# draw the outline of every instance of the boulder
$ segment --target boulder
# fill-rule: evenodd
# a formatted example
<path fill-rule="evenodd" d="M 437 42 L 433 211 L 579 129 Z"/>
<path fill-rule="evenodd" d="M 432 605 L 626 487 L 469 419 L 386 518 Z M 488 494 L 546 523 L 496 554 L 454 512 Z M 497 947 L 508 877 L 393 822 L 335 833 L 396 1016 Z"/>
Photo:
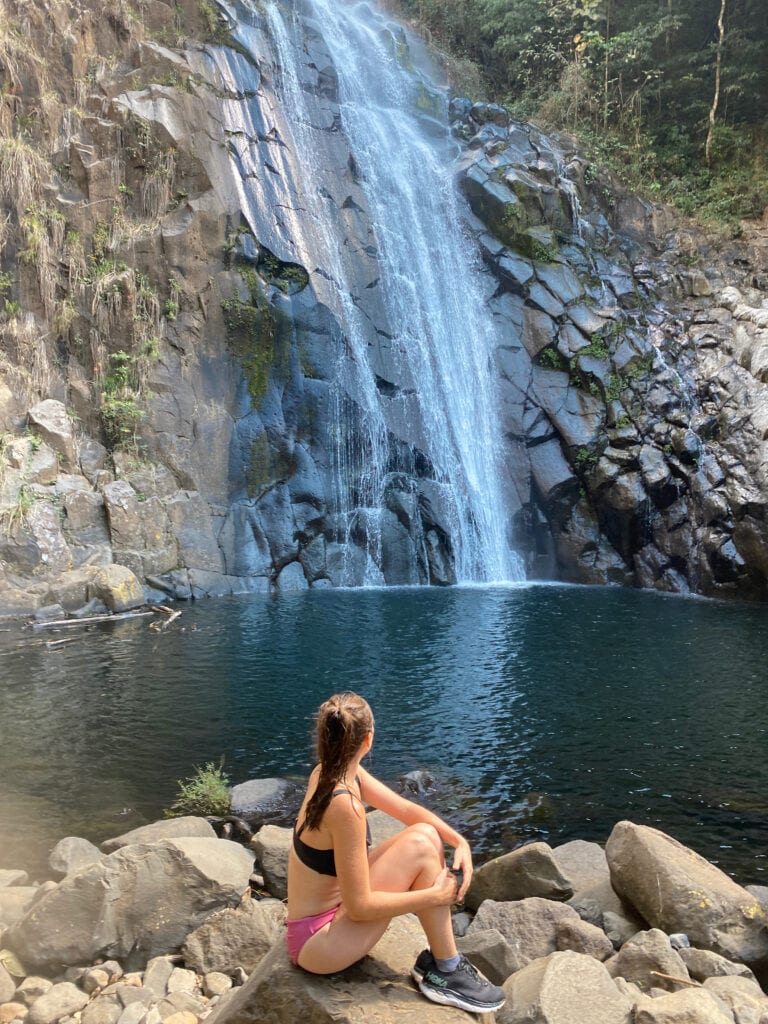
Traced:
<path fill-rule="evenodd" d="M 16 991 L 16 998 L 29 1007 L 52 987 L 53 983 L 50 979 L 30 975 L 23 980 L 19 985 Z"/>
<path fill-rule="evenodd" d="M 755 980 L 744 977 L 732 976 L 720 976 L 704 980 L 704 989 L 714 995 L 724 1004 L 731 1009 L 736 1024 L 752 1024 L 756 1021 L 762 1024 L 768 1019 L 768 998 Z"/>
<path fill-rule="evenodd" d="M 66 837 L 58 842 L 49 855 L 49 867 L 56 877 L 61 877 L 81 867 L 99 860 L 102 854 L 98 848 L 87 840 L 79 837 Z"/>
<path fill-rule="evenodd" d="M 258 901 L 251 899 L 245 901 L 236 908 L 226 908 L 211 915 L 187 937 L 182 948 L 182 955 L 186 965 L 201 974 L 216 972 L 233 975 L 239 967 L 250 974 L 266 955 L 281 933 L 286 914 L 285 906 L 279 900 L 266 900 Z"/>
<path fill-rule="evenodd" d="M 194 816 L 184 816 L 176 818 L 163 819 L 134 829 L 119 836 L 108 839 L 101 843 L 101 849 L 106 853 L 111 853 L 121 848 L 134 844 L 154 842 L 163 839 L 173 839 L 183 837 L 216 838 L 216 834 L 213 828 L 205 818 Z"/>
<path fill-rule="evenodd" d="M 459 1009 L 437 1005 L 426 1000 L 408 979 L 416 958 L 425 945 L 423 932 L 417 922 L 408 915 L 393 920 L 382 938 L 366 957 L 348 969 L 333 975 L 319 976 L 310 975 L 293 966 L 288 957 L 284 942 L 281 938 L 243 986 L 207 1019 L 207 1024 L 332 1024 L 366 1024 L 370 1022 L 407 1021 L 417 1020 L 422 1024 L 467 1024 L 467 1015 Z"/>
<path fill-rule="evenodd" d="M 520 968 L 519 959 L 507 940 L 497 929 L 490 928 L 475 931 L 457 939 L 457 947 L 490 981 L 497 985 L 503 985 L 507 978 Z"/>
<path fill-rule="evenodd" d="M 497 929 L 510 945 L 518 970 L 536 958 L 545 957 L 557 950 L 557 932 L 559 923 L 565 920 L 578 921 L 578 915 L 570 908 L 560 903 L 535 897 L 513 902 L 499 902 L 489 899 L 483 902 L 467 931 L 467 937 L 486 929 Z"/>
<path fill-rule="evenodd" d="M 552 849 L 553 859 L 563 875 L 567 878 L 575 897 L 580 891 L 610 879 L 610 872 L 604 850 L 598 843 L 581 840 L 574 840 Z"/>
<path fill-rule="evenodd" d="M 637 934 L 624 944 L 619 952 L 606 966 L 613 977 L 621 977 L 635 984 L 643 991 L 647 992 L 654 988 L 668 989 L 674 991 L 678 988 L 677 984 L 659 976 L 664 975 L 688 981 L 689 977 L 685 964 L 678 953 L 672 949 L 668 936 L 658 929 L 653 929 Z"/>
<path fill-rule="evenodd" d="M 296 789 L 295 784 L 284 779 L 274 778 L 250 780 L 231 787 L 230 794 L 231 801 L 230 808 L 231 814 L 238 816 L 258 815 L 282 805 L 287 797 Z"/>
<path fill-rule="evenodd" d="M 745 965 L 735 963 L 711 951 L 688 947 L 678 949 L 678 953 L 685 965 L 691 978 L 702 983 L 709 977 L 729 976 L 742 976 L 754 980 L 753 972 Z"/>
<path fill-rule="evenodd" d="M 64 878 L 54 889 L 38 900 L 6 935 L 5 942 L 27 967 L 51 970 L 66 965 L 89 964 L 104 956 L 115 956 L 128 967 L 142 966 L 153 956 L 178 950 L 186 935 L 214 910 L 239 903 L 247 887 L 252 868 L 252 856 L 238 844 L 225 840 L 202 838 L 177 838 L 125 847 Z"/>
<path fill-rule="evenodd" d="M 254 837 L 251 843 L 265 880 L 265 886 L 271 895 L 282 900 L 287 898 L 287 878 L 288 856 L 292 841 L 292 829 L 271 825 L 264 825 Z"/>
<path fill-rule="evenodd" d="M 733 1024 L 733 1018 L 721 1001 L 708 991 L 688 988 L 661 996 L 652 1000 L 651 1004 L 639 1005 L 635 1011 L 634 1024 Z"/>
<path fill-rule="evenodd" d="M 168 983 L 174 968 L 173 960 L 167 956 L 158 956 L 151 959 L 146 966 L 143 977 L 143 986 L 151 991 L 158 1000 L 168 994 Z"/>
<path fill-rule="evenodd" d="M 370 829 L 372 842 L 372 846 L 375 847 L 395 835 L 405 827 L 401 822 L 382 811 L 375 810 L 368 813 L 367 818 Z"/>
<path fill-rule="evenodd" d="M 565 951 L 554 953 L 527 966 L 510 978 L 503 986 L 507 997 L 505 1005 L 496 1014 L 496 1024 L 631 1024 L 633 1002 L 615 986 L 605 967 L 593 959 L 573 952 Z"/>
<path fill-rule="evenodd" d="M 130 610 L 141 606 L 145 603 L 145 597 L 143 589 L 135 574 L 127 567 L 116 564 L 112 564 L 95 570 L 91 583 L 92 595 L 103 601 L 111 613 L 118 613 Z"/>
<path fill-rule="evenodd" d="M 602 962 L 607 960 L 614 954 L 614 948 L 611 941 L 602 929 L 582 920 L 576 920 L 567 919 L 559 922 L 557 926 L 557 949 L 561 951 L 569 950 L 592 957 Z"/>
<path fill-rule="evenodd" d="M 573 895 L 573 890 L 560 870 L 550 847 L 544 843 L 532 843 L 488 862 L 475 871 L 465 902 L 470 909 L 477 909 L 483 900 L 492 898 L 498 901 L 520 900 L 530 897 L 541 897 L 545 899 L 564 900 Z"/>
<path fill-rule="evenodd" d="M 52 399 L 47 399 L 38 403 L 28 410 L 28 420 L 31 427 L 38 432 L 59 457 L 62 469 L 66 472 L 76 472 L 77 466 L 75 451 L 75 439 L 71 421 L 62 402 Z"/>
<path fill-rule="evenodd" d="M 624 821 L 614 827 L 606 847 L 613 888 L 632 904 L 648 923 L 669 933 L 685 932 L 694 946 L 719 953 L 729 959 L 749 964 L 768 961 L 768 917 L 755 898 L 716 867 L 694 852 L 658 830 Z"/>

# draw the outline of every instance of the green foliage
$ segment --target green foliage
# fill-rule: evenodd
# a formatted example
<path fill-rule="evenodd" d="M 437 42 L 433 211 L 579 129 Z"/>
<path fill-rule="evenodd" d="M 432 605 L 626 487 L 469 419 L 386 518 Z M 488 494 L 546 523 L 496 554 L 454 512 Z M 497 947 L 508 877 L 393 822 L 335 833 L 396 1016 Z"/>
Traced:
<path fill-rule="evenodd" d="M 540 352 L 538 358 L 539 365 L 550 369 L 561 370 L 565 369 L 566 365 L 565 361 L 559 352 L 553 347 L 547 347 Z"/>
<path fill-rule="evenodd" d="M 102 423 L 108 443 L 112 448 L 130 449 L 136 447 L 136 432 L 144 411 L 140 408 L 139 399 L 136 358 L 123 350 L 109 356 L 109 372 L 105 379 L 101 399 L 101 410 Z"/>
<path fill-rule="evenodd" d="M 175 800 L 164 813 L 166 818 L 179 817 L 188 815 L 203 816 L 222 816 L 228 814 L 230 807 L 229 780 L 223 769 L 224 762 L 223 757 L 218 765 L 212 762 L 196 767 L 192 776 L 182 780 L 177 780 L 178 790 Z"/>
<path fill-rule="evenodd" d="M 458 58 L 473 60 L 483 71 L 487 93 L 518 115 L 578 133 L 590 154 L 585 183 L 597 183 L 595 165 L 607 166 L 632 187 L 669 202 L 703 221 L 723 223 L 736 230 L 740 218 L 759 216 L 768 203 L 768 162 L 766 158 L 766 124 L 768 120 L 768 5 L 762 0 L 727 0 L 721 86 L 709 163 L 705 158 L 705 141 L 714 92 L 719 7 L 717 0 L 636 0 L 633 4 L 611 0 L 400 0 L 400 9 L 423 26 Z M 611 195 L 598 196 L 609 204 Z"/>

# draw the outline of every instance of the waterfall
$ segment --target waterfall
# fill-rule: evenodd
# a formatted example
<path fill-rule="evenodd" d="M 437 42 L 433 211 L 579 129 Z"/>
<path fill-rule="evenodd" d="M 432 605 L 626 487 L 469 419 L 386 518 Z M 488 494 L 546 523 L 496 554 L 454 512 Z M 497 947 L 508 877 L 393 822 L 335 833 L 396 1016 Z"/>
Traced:
<path fill-rule="evenodd" d="M 521 561 L 512 546 L 510 500 L 506 493 L 503 442 L 493 369 L 496 329 L 487 305 L 488 287 L 474 243 L 463 226 L 468 214 L 454 184 L 452 162 L 456 148 L 446 131 L 445 97 L 413 68 L 403 31 L 369 4 L 330 0 L 265 0 L 256 6 L 272 40 L 274 88 L 283 101 L 279 144 L 270 157 L 290 197 L 275 198 L 278 185 L 262 172 L 263 156 L 254 141 L 264 129 L 256 97 L 252 124 L 228 124 L 229 134 L 246 140 L 232 149 L 240 173 L 242 209 L 258 238 L 266 204 L 279 205 L 285 243 L 308 272 L 317 297 L 336 315 L 343 335 L 333 388 L 337 438 L 331 456 L 337 537 L 349 548 L 352 540 L 368 554 L 364 583 L 381 583 L 382 537 L 381 518 L 393 493 L 407 479 L 438 508 L 459 584 L 523 580 Z M 307 60 L 307 24 L 323 40 L 337 80 L 338 123 L 331 123 L 301 75 Z M 328 174 L 333 172 L 330 138 L 340 131 L 348 142 L 355 193 L 340 212 L 328 196 Z M 233 51 L 222 49 L 215 58 L 228 89 L 243 95 L 247 62 Z M 369 217 L 371 238 L 354 253 L 347 239 L 348 223 L 359 214 Z M 368 295 L 379 296 L 387 329 L 373 328 Z M 421 550 L 405 583 L 425 582 L 416 567 L 427 562 Z M 249 28 L 240 24 L 237 37 L 248 48 Z M 371 280 L 361 286 L 361 259 Z M 425 537 L 414 531 L 415 542 L 424 547 Z"/>

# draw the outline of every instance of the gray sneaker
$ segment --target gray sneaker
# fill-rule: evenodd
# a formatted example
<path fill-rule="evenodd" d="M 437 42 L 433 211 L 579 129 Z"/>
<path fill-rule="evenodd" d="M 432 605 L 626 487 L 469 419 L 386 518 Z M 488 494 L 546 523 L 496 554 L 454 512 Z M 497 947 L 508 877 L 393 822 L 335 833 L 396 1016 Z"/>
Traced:
<path fill-rule="evenodd" d="M 419 985 L 427 969 L 434 965 L 434 959 L 430 949 L 426 948 L 420 953 L 411 971 L 412 979 Z"/>
<path fill-rule="evenodd" d="M 428 999 L 439 1004 L 455 1006 L 467 1011 L 477 1013 L 497 1011 L 505 1002 L 505 993 L 501 988 L 492 984 L 462 955 L 458 966 L 455 971 L 448 973 L 440 972 L 433 958 L 431 965 L 426 963 L 425 951 L 419 957 L 413 971 L 414 978 L 418 967 L 423 968 L 423 975 L 418 982 L 420 990 Z"/>

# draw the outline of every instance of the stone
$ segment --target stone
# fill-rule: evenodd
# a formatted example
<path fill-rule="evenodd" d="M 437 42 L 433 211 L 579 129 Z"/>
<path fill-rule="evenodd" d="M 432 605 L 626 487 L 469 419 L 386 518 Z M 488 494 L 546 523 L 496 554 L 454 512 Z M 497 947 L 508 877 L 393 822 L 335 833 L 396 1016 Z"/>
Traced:
<path fill-rule="evenodd" d="M 632 1001 L 618 990 L 604 966 L 593 959 L 573 952 L 566 951 L 553 953 L 528 965 L 509 979 L 503 986 L 508 1001 L 496 1014 L 496 1024 L 629 1024 L 632 1020 Z"/>
<path fill-rule="evenodd" d="M 499 902 L 489 899 L 482 903 L 467 931 L 467 938 L 480 930 L 497 929 L 509 944 L 519 969 L 533 960 L 547 956 L 557 950 L 557 931 L 559 923 L 564 920 L 578 921 L 578 914 L 564 904 L 536 897 L 513 902 Z"/>
<path fill-rule="evenodd" d="M 465 902 L 470 909 L 477 909 L 484 899 L 492 898 L 498 901 L 520 900 L 529 897 L 541 897 L 547 899 L 564 900 L 573 895 L 573 891 L 560 870 L 549 846 L 544 843 L 532 843 L 485 863 L 475 871 L 471 885 L 466 895 Z"/>
<path fill-rule="evenodd" d="M 89 1001 L 88 995 L 71 982 L 63 982 L 54 985 L 44 994 L 38 997 L 31 1005 L 26 1019 L 29 1024 L 50 1024 L 83 1009 Z"/>
<path fill-rule="evenodd" d="M 168 982 L 174 969 L 173 961 L 168 956 L 158 956 L 151 959 L 147 964 L 144 972 L 143 985 L 152 992 L 157 999 L 164 997 L 168 991 Z M 228 911 L 221 911 L 216 913 L 225 913 Z M 189 942 L 189 936 L 186 941 Z"/>
<path fill-rule="evenodd" d="M 25 914 L 37 894 L 37 888 L 33 886 L 14 886 L 0 889 L 0 928 L 11 926 Z"/>
<path fill-rule="evenodd" d="M 194 971 L 183 968 L 175 967 L 168 978 L 167 987 L 167 993 L 170 994 L 176 992 L 186 992 L 191 993 L 195 990 L 197 979 Z"/>
<path fill-rule="evenodd" d="M 736 1024 L 764 1024 L 768 1015 L 768 998 L 756 981 L 745 977 L 733 976 L 710 977 L 704 981 L 704 989 L 713 995 L 732 1011 Z"/>
<path fill-rule="evenodd" d="M 0 1024 L 10 1024 L 10 1022 L 17 1020 L 24 1020 L 28 1014 L 28 1008 L 23 1004 L 9 1001 L 4 1003 L 0 1003 Z"/>
<path fill-rule="evenodd" d="M 90 995 L 107 987 L 111 983 L 110 975 L 105 971 L 98 968 L 93 968 L 84 972 L 80 980 L 80 984 L 84 991 Z"/>
<path fill-rule="evenodd" d="M 29 880 L 28 872 L 18 869 L 0 869 L 0 888 L 4 888 L 14 886 L 24 886 Z"/>
<path fill-rule="evenodd" d="M 282 805 L 287 797 L 296 789 L 295 785 L 284 779 L 273 778 L 250 780 L 230 787 L 230 813 L 237 816 L 244 816 L 261 814 Z"/>
<path fill-rule="evenodd" d="M 101 851 L 93 844 L 86 840 L 79 837 L 66 837 L 58 842 L 49 856 L 49 866 L 54 875 L 61 877 L 101 858 Z"/>
<path fill-rule="evenodd" d="M 4 966 L 0 961 L 0 1004 L 10 1001 L 14 995 L 17 987 L 16 983 Z"/>
<path fill-rule="evenodd" d="M 733 1018 L 719 999 L 704 990 L 687 989 L 662 995 L 652 1000 L 651 1004 L 640 1006 L 636 1009 L 634 1019 L 635 1024 L 733 1024 Z"/>
<path fill-rule="evenodd" d="M 755 897 L 758 902 L 765 911 L 768 912 L 768 886 L 764 885 L 750 885 L 752 884 L 744 886 L 745 890 Z M 15 883 L 9 882 L 7 884 L 13 884 Z M 18 884 L 24 884 L 23 882 Z M 1 879 L 0 884 L 2 884 Z"/>
<path fill-rule="evenodd" d="M 118 1024 L 137 1024 L 144 1019 L 147 1012 L 147 1006 L 143 1003 L 139 1001 L 135 1001 L 124 1008 L 118 1020 Z"/>
<path fill-rule="evenodd" d="M 613 977 L 621 977 L 635 984 L 643 991 L 648 992 L 653 988 L 675 990 L 679 986 L 665 978 L 659 978 L 659 974 L 689 980 L 688 972 L 683 961 L 677 952 L 672 949 L 668 936 L 659 929 L 652 929 L 637 934 L 624 944 L 619 952 L 607 966 Z"/>
<path fill-rule="evenodd" d="M 558 923 L 556 940 L 558 951 L 569 950 L 592 957 L 602 962 L 610 958 L 615 951 L 611 941 L 602 929 L 585 921 L 562 920 Z"/>
<path fill-rule="evenodd" d="M 475 931 L 457 939 L 457 948 L 493 983 L 500 986 L 520 967 L 519 959 L 505 937 L 496 929 L 490 928 Z"/>
<path fill-rule="evenodd" d="M 265 880 L 266 888 L 271 895 L 281 900 L 287 898 L 287 879 L 288 857 L 292 842 L 292 829 L 268 824 L 263 826 L 254 837 L 251 843 Z"/>
<path fill-rule="evenodd" d="M 610 876 L 607 860 L 603 848 L 597 843 L 580 840 L 574 840 L 552 849 L 554 859 L 560 870 L 567 879 L 575 895 L 579 892 L 601 882 L 609 880 Z"/>
<path fill-rule="evenodd" d="M 635 935 L 640 931 L 644 930 L 644 924 L 637 924 L 637 918 L 628 917 L 624 914 L 606 910 L 602 914 L 602 922 L 604 930 L 616 949 L 620 948 Z"/>
<path fill-rule="evenodd" d="M 206 974 L 203 979 L 202 988 L 204 995 L 210 998 L 220 996 L 231 989 L 233 984 L 231 977 L 221 972 L 212 971 Z"/>
<path fill-rule="evenodd" d="M 381 811 L 377 809 L 372 811 L 367 814 L 367 818 L 372 840 L 372 845 L 374 848 L 386 840 L 397 834 L 405 827 L 403 823 Z"/>
<path fill-rule="evenodd" d="M 425 945 L 423 931 L 411 916 L 402 916 L 393 920 L 382 938 L 366 957 L 345 971 L 333 975 L 319 976 L 308 975 L 291 964 L 283 941 L 277 942 L 267 956 L 242 986 L 207 1018 L 207 1024 L 284 1024 L 296 1022 L 311 1024 L 366 1024 L 373 1021 L 418 1021 L 422 1024 L 467 1024 L 467 1014 L 456 1008 L 437 1005 L 426 1000 L 408 978 L 416 958 Z"/>
<path fill-rule="evenodd" d="M 176 1013 L 191 1013 L 197 1016 L 201 1015 L 203 1008 L 203 1003 L 191 993 L 185 992 L 175 992 L 170 994 L 155 1005 L 160 1017 L 164 1020 Z"/>
<path fill-rule="evenodd" d="M 182 950 L 182 955 L 186 965 L 201 974 L 220 973 L 231 975 L 240 967 L 250 974 L 266 955 L 279 936 L 284 923 L 286 912 L 285 906 L 278 900 L 259 900 L 249 899 L 233 909 L 228 908 L 214 913 L 207 917 L 203 923 L 186 937 Z"/>
<path fill-rule="evenodd" d="M 133 829 L 128 832 L 101 842 L 101 850 L 108 854 L 124 847 L 136 844 L 149 843 L 164 839 L 172 839 L 184 837 L 216 838 L 216 834 L 210 823 L 204 818 L 197 816 L 184 816 L 175 818 L 163 819 Z"/>
<path fill-rule="evenodd" d="M 194 1013 L 190 1011 L 176 1011 L 163 1019 L 169 1024 L 198 1024 L 198 1016 Z"/>
<path fill-rule="evenodd" d="M 745 965 L 735 963 L 711 951 L 688 947 L 678 949 L 678 953 L 685 964 L 691 978 L 702 983 L 709 977 L 726 976 L 742 976 L 754 980 L 754 973 Z"/>
<path fill-rule="evenodd" d="M 248 886 L 253 857 L 242 846 L 226 840 L 188 837 L 127 846 L 66 878 L 30 908 L 25 916 L 6 933 L 5 942 L 27 967 L 53 969 L 72 964 L 88 964 L 103 956 L 118 956 L 126 966 L 143 966 L 150 957 L 177 950 L 188 933 L 214 910 L 239 903 Z"/>
<path fill-rule="evenodd" d="M 16 995 L 28 1006 L 29 1006 L 48 991 L 49 991 L 53 984 L 49 979 L 32 975 L 30 975 L 23 980 L 17 988 Z"/>
<path fill-rule="evenodd" d="M 715 951 L 730 960 L 750 964 L 768 960 L 768 917 L 754 897 L 704 858 L 658 830 L 624 821 L 614 827 L 606 847 L 613 886 L 620 895 L 631 903 L 649 924 L 666 932 L 685 932 L 694 946 Z"/>
<path fill-rule="evenodd" d="M 113 564 L 96 569 L 93 575 L 91 584 L 93 595 L 104 602 L 110 612 L 119 613 L 143 606 L 145 602 L 145 597 L 143 589 L 135 574 L 127 567 L 117 564 Z"/>
<path fill-rule="evenodd" d="M 29 423 L 58 455 L 62 469 L 66 472 L 75 472 L 77 467 L 74 434 L 71 421 L 62 402 L 52 399 L 46 399 L 30 408 L 27 415 Z"/>

